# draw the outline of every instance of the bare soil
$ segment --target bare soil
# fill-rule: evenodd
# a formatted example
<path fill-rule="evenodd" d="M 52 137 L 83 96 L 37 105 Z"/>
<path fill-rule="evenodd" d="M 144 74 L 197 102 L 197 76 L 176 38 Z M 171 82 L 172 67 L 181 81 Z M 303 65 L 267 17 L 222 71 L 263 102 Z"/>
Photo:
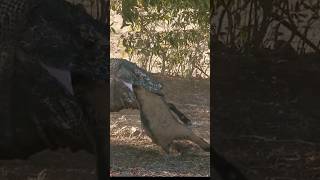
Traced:
<path fill-rule="evenodd" d="M 210 154 L 205 152 L 196 145 L 188 141 L 182 141 L 178 142 L 184 149 L 181 155 L 166 157 L 161 147 L 154 144 L 151 140 L 143 131 L 138 110 L 132 110 L 128 109 L 115 113 L 111 113 L 111 120 L 110 124 L 111 136 L 111 172 L 111 176 L 210 176 Z M 210 114 L 209 110 L 210 100 L 210 87 L 209 80 L 189 80 L 172 77 L 163 77 L 157 76 L 157 79 L 164 84 L 164 93 L 167 100 L 175 104 L 193 123 L 192 128 L 195 133 L 210 142 Z"/>

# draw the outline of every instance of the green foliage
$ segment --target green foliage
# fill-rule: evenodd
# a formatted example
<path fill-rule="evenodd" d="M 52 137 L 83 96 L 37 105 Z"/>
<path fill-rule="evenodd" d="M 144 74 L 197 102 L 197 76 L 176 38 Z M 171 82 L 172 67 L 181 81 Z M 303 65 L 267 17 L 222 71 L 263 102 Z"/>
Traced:
<path fill-rule="evenodd" d="M 111 2 L 111 9 L 122 15 L 123 19 L 123 26 L 130 26 L 131 30 L 126 34 L 121 37 L 126 51 L 132 58 L 137 59 L 142 66 L 148 70 L 153 70 L 157 69 L 166 74 L 173 75 L 178 75 L 188 77 L 195 76 L 209 77 L 209 58 L 208 54 L 209 48 L 209 20 L 210 0 L 124 0 L 122 1 L 116 0 L 111 1 Z"/>

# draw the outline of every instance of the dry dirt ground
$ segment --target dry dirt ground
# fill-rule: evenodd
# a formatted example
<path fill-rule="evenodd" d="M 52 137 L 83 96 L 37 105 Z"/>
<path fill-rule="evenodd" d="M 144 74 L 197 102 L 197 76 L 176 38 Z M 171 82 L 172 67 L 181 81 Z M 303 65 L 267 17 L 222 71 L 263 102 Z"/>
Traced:
<path fill-rule="evenodd" d="M 183 141 L 177 142 L 186 148 L 180 156 L 165 158 L 162 149 L 153 143 L 143 131 L 141 127 L 140 117 L 138 110 L 122 110 L 121 112 L 111 113 L 110 131 L 111 129 L 111 172 L 111 176 L 210 176 L 210 154 L 205 152 L 196 145 L 187 141 Z M 164 85 L 164 91 L 167 100 L 174 103 L 193 123 L 192 128 L 195 133 L 209 142 L 210 138 L 210 114 L 209 110 L 210 100 L 210 85 L 209 80 L 191 80 L 169 77 L 161 78 L 158 75 L 157 77 Z"/>

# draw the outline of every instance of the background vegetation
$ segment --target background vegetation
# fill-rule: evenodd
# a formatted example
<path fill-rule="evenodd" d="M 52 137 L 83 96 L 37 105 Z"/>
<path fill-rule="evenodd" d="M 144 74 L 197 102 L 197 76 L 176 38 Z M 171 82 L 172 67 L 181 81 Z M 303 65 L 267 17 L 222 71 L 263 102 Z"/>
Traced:
<path fill-rule="evenodd" d="M 123 20 L 121 28 L 128 27 L 128 31 L 120 36 L 119 40 L 124 47 L 127 54 L 130 59 L 136 62 L 141 66 L 149 71 L 156 72 L 160 72 L 167 75 L 177 75 L 185 77 L 203 77 L 207 78 L 210 76 L 209 51 L 209 18 L 210 4 L 209 0 L 202 1 L 188 0 L 112 0 L 110 6 L 112 10 L 121 15 Z M 112 22 L 111 16 L 111 35 L 118 33 Z"/>
<path fill-rule="evenodd" d="M 216 42 L 218 40 L 230 48 L 236 49 L 241 52 L 248 52 L 259 51 L 265 48 L 272 49 L 276 49 L 281 46 L 290 44 L 295 49 L 298 54 L 304 54 L 308 52 L 320 52 L 319 47 L 319 25 L 319 18 L 320 0 L 271 0 L 267 1 L 263 0 L 213 0 L 213 13 L 212 15 L 213 33 Z"/>

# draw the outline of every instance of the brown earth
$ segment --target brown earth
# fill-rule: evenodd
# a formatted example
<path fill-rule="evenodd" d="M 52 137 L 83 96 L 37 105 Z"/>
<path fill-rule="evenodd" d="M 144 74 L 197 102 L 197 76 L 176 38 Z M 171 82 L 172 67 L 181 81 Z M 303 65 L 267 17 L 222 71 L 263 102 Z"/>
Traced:
<path fill-rule="evenodd" d="M 210 155 L 202 150 L 196 145 L 187 141 L 180 141 L 179 144 L 185 148 L 180 156 L 171 157 L 166 160 L 164 154 L 160 146 L 155 145 L 142 129 L 138 110 L 123 110 L 116 113 L 111 113 L 111 120 L 110 124 L 111 134 L 111 176 L 210 176 Z M 192 128 L 195 133 L 208 141 L 210 140 L 210 115 L 209 111 L 210 99 L 210 85 L 208 80 L 189 80 L 172 77 L 161 78 L 158 75 L 157 78 L 165 85 L 164 92 L 167 100 L 174 103 L 193 123 Z"/>

